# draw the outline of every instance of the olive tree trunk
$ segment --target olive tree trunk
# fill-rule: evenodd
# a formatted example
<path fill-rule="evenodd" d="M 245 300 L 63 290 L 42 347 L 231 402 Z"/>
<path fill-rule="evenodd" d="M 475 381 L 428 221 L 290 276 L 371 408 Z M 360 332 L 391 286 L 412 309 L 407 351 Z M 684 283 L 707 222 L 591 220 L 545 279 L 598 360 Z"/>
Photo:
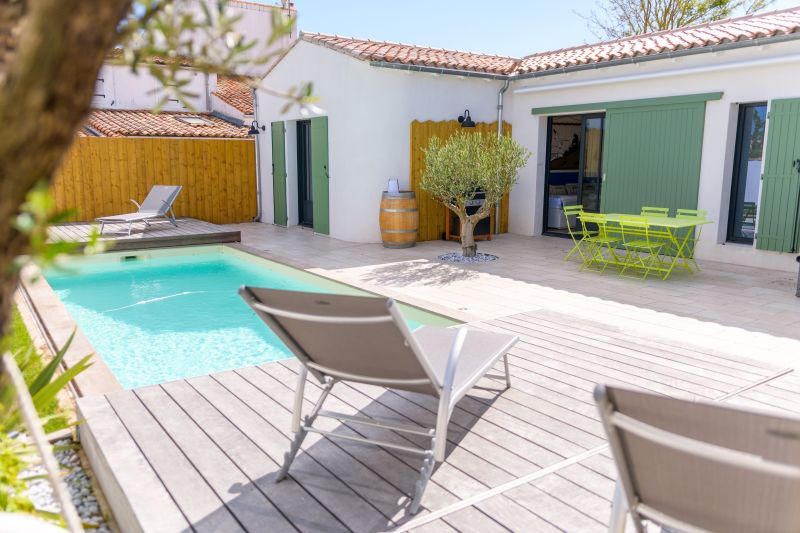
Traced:
<path fill-rule="evenodd" d="M 474 232 L 475 224 L 469 220 L 468 216 L 464 218 L 460 218 L 460 223 L 461 225 L 460 232 L 462 251 L 462 255 L 465 257 L 474 257 L 477 253 L 477 246 L 474 240 Z"/>
<path fill-rule="evenodd" d="M 0 2 L 0 332 L 7 327 L 13 295 L 18 282 L 18 273 L 13 267 L 14 259 L 28 250 L 29 244 L 27 236 L 17 231 L 11 223 L 30 190 L 40 181 L 50 182 L 62 159 L 89 110 L 97 75 L 109 50 L 114 43 L 119 23 L 130 8 L 131 0 L 19 0 L 10 2 Z"/>

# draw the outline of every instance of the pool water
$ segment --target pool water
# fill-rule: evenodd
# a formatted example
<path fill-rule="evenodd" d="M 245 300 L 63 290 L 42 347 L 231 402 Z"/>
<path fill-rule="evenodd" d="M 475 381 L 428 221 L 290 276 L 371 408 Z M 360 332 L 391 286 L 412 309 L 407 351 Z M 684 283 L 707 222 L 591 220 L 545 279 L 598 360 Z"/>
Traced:
<path fill-rule="evenodd" d="M 291 354 L 285 346 L 238 296 L 237 291 L 241 284 L 290 290 L 348 294 L 367 294 L 354 288 L 227 247 L 215 246 L 174 254 L 107 254 L 99 259 L 85 258 L 70 262 L 66 271 L 48 271 L 45 277 L 76 322 L 123 387 L 132 388 L 288 358 Z M 403 310 L 412 329 L 422 324 L 453 324 L 440 316 L 403 306 Z"/>

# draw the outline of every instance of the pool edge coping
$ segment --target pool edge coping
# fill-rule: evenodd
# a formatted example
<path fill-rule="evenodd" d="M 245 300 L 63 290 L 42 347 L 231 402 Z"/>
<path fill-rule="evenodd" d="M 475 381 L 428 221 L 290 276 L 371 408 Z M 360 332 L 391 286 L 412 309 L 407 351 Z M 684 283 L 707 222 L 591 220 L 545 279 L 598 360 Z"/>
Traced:
<path fill-rule="evenodd" d="M 36 327 L 52 353 L 57 353 L 58 349 L 65 345 L 71 334 L 75 333 L 72 342 L 68 348 L 62 362 L 62 367 L 71 368 L 87 355 L 92 355 L 91 364 L 86 370 L 78 374 L 71 382 L 77 398 L 107 394 L 124 389 L 105 362 L 71 315 L 39 269 L 33 265 L 24 270 L 20 279 L 19 292 L 30 311 Z"/>

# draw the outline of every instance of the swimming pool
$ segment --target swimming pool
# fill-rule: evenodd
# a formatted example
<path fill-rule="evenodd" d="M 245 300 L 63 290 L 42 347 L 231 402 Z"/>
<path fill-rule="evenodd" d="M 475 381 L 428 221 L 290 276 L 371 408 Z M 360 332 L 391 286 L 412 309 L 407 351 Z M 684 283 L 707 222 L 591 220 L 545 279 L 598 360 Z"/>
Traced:
<path fill-rule="evenodd" d="M 238 296 L 237 289 L 242 285 L 343 294 L 368 294 L 363 291 L 226 246 L 203 246 L 190 248 L 130 253 L 112 253 L 94 257 L 71 260 L 64 271 L 47 270 L 45 277 L 70 314 L 123 387 L 132 388 L 262 363 L 291 357 L 291 353 Z M 408 306 L 400 306 L 412 328 L 424 324 L 451 325 L 454 321 Z"/>

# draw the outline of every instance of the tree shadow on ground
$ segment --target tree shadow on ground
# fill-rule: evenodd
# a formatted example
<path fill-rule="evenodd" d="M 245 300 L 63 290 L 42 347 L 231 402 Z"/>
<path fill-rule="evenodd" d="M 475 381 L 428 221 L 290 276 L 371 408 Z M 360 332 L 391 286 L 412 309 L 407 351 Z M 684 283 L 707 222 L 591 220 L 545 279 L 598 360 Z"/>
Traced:
<path fill-rule="evenodd" d="M 444 286 L 460 281 L 476 280 L 480 276 L 479 272 L 465 269 L 453 265 L 423 261 L 411 261 L 407 262 L 394 263 L 373 268 L 359 276 L 363 282 L 389 286 L 406 286 L 410 285 L 431 286 Z"/>

